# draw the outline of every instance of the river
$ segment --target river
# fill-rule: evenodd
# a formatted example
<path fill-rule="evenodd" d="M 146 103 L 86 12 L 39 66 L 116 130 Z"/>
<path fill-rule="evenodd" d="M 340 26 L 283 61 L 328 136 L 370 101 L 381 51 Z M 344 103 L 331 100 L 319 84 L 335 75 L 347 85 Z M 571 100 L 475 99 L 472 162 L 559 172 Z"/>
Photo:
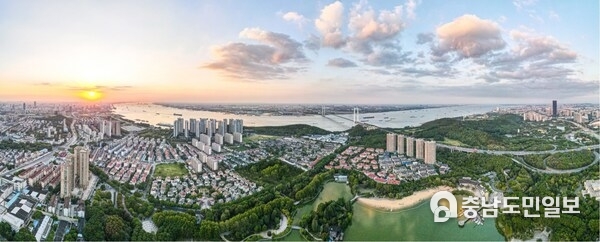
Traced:
<path fill-rule="evenodd" d="M 152 104 L 145 104 L 131 103 L 129 104 L 114 104 L 115 108 L 114 113 L 122 116 L 127 119 L 134 120 L 144 120 L 153 125 L 160 123 L 172 124 L 175 119 L 179 117 L 174 115 L 174 113 L 181 114 L 181 117 L 186 119 L 193 118 L 213 118 L 219 120 L 224 119 L 235 118 L 244 120 L 244 126 L 280 126 L 294 124 L 305 124 L 314 126 L 331 131 L 343 131 L 352 127 L 353 114 L 347 114 L 339 116 L 333 115 L 277 116 L 266 114 L 257 116 L 247 115 L 238 115 L 218 112 L 190 110 L 177 108 L 168 107 Z M 447 117 L 455 117 L 485 113 L 493 110 L 497 106 L 489 105 L 464 105 L 458 106 L 399 111 L 379 113 L 368 113 L 360 114 L 362 120 L 381 127 L 396 128 L 401 128 L 407 126 L 417 126 L 429 121 Z"/>

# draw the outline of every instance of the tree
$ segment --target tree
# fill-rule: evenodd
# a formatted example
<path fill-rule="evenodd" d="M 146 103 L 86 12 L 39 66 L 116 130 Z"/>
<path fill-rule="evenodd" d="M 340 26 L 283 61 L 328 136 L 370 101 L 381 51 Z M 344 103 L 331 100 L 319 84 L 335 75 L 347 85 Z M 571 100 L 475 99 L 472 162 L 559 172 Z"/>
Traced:
<path fill-rule="evenodd" d="M 2 221 L 4 222 L 0 222 L 0 236 L 1 236 L 8 240 L 12 240 L 15 234 L 11 227 L 9 223 Z"/>
<path fill-rule="evenodd" d="M 120 241 L 127 240 L 127 234 L 125 230 L 125 223 L 122 218 L 116 215 L 111 215 L 106 217 L 105 227 L 104 232 L 105 230 L 105 238 L 108 240 Z"/>
<path fill-rule="evenodd" d="M 76 241 L 77 239 L 77 233 L 78 235 L 77 229 L 73 228 L 71 228 L 68 234 L 65 235 L 64 240 L 65 241 Z"/>
<path fill-rule="evenodd" d="M 44 216 L 42 212 L 38 210 L 36 210 L 32 216 L 32 218 L 36 220 L 40 219 Z"/>
<path fill-rule="evenodd" d="M 14 237 L 14 240 L 19 241 L 36 241 L 36 239 L 34 235 L 26 228 L 21 228 L 16 234 Z"/>

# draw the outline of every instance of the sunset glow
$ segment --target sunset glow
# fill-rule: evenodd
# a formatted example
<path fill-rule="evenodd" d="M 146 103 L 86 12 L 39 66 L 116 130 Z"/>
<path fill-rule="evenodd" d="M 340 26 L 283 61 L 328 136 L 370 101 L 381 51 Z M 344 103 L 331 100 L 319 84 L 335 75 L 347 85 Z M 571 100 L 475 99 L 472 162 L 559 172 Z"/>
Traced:
<path fill-rule="evenodd" d="M 103 96 L 101 92 L 93 90 L 89 90 L 85 91 L 82 91 L 79 96 L 85 100 L 88 101 L 97 101 L 101 100 Z"/>
<path fill-rule="evenodd" d="M 597 102 L 600 67 L 598 1 L 527 1 L 523 0 L 457 1 L 415 0 L 385 1 L 300 1 L 284 2 L 269 0 L 259 5 L 252 1 L 84 1 L 66 4 L 42 1 L 0 1 L 0 99 L 9 100 L 124 102 L 133 101 L 156 102 L 267 103 L 358 103 L 381 104 L 498 103 L 545 103 L 549 97 L 565 102 Z"/>

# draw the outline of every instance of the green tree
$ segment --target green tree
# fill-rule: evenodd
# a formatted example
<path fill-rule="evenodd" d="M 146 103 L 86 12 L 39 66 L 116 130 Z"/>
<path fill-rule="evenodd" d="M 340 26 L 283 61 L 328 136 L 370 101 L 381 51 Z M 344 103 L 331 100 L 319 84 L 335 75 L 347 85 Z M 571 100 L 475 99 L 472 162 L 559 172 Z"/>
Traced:
<path fill-rule="evenodd" d="M 9 223 L 3 221 L 1 222 L 0 223 L 0 236 L 1 236 L 10 241 L 11 239 L 12 241 L 15 234 L 11 227 Z"/>
<path fill-rule="evenodd" d="M 105 226 L 105 237 L 107 240 L 120 241 L 127 240 L 128 238 L 126 231 L 124 230 L 125 226 L 125 223 L 122 218 L 116 215 L 111 215 L 106 217 Z"/>
<path fill-rule="evenodd" d="M 36 241 L 36 239 L 34 235 L 26 228 L 22 228 L 15 234 L 14 239 L 14 240 L 19 241 Z"/>

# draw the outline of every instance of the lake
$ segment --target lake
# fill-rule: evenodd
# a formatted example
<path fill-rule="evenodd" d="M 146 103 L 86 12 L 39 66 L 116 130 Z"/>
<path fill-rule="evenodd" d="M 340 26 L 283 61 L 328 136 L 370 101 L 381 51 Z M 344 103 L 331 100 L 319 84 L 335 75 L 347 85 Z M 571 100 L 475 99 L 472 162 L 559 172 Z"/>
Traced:
<path fill-rule="evenodd" d="M 353 216 L 352 225 L 346 229 L 344 240 L 353 241 L 446 241 L 504 241 L 504 237 L 498 232 L 495 226 L 495 220 L 487 218 L 484 225 L 476 225 L 473 223 L 467 223 L 462 229 L 457 224 L 456 219 L 451 219 L 444 223 L 433 223 L 433 215 L 429 207 L 429 200 L 428 200 L 412 208 L 393 212 L 383 211 L 357 203 L 353 205 Z M 302 215 L 314 209 L 320 203 L 337 199 L 341 196 L 348 200 L 353 197 L 347 184 L 330 182 L 325 185 L 323 190 L 313 203 L 305 205 L 299 208 L 294 219 L 294 224 L 297 225 L 296 219 L 300 219 Z M 298 231 L 287 236 L 284 240 L 291 241 L 301 238 Z"/>

